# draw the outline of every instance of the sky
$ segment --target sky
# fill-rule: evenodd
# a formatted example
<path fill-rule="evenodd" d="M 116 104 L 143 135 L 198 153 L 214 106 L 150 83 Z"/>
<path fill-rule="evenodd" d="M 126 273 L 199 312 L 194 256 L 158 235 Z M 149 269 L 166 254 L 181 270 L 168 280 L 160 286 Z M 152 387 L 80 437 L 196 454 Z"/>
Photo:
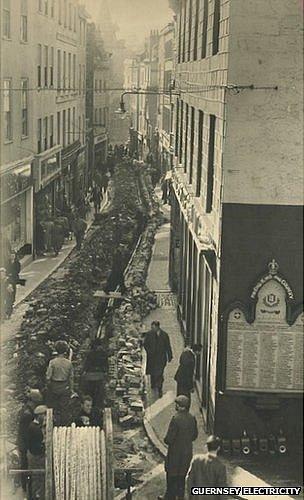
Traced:
<path fill-rule="evenodd" d="M 144 39 L 149 33 L 151 29 L 160 29 L 172 20 L 173 12 L 169 7 L 169 0 L 108 0 L 108 3 L 113 21 L 118 25 L 119 28 L 118 37 L 129 41 L 133 39 L 137 39 L 140 45 L 143 43 Z M 90 0 L 90 3 L 97 7 L 101 0 Z"/>

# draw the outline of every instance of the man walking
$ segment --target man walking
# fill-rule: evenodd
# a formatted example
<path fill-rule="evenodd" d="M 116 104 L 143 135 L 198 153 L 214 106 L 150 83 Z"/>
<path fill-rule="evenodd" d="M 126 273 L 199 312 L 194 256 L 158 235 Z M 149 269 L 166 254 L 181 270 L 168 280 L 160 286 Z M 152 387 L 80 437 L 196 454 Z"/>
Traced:
<path fill-rule="evenodd" d="M 145 334 L 145 336 L 143 344 L 147 354 L 146 374 L 151 376 L 151 388 L 158 390 L 159 397 L 162 397 L 162 389 L 164 378 L 164 371 L 166 364 L 172 360 L 173 356 L 169 337 L 167 333 L 161 329 L 159 321 L 153 321 L 151 325 L 151 330 Z"/>
<path fill-rule="evenodd" d="M 176 373 L 174 377 L 177 383 L 177 396 L 184 395 L 188 397 L 191 404 L 191 392 L 193 392 L 194 386 L 194 375 L 196 358 L 195 353 L 200 352 L 200 347 L 202 346 L 196 345 L 190 347 L 187 342 L 186 345 L 180 357 L 179 361 L 179 365 Z"/>
<path fill-rule="evenodd" d="M 72 227 L 76 240 L 76 249 L 80 251 L 82 244 L 87 226 L 87 225 L 86 221 L 81 218 L 77 216 L 76 217 L 73 222 Z"/>
<path fill-rule="evenodd" d="M 227 484 L 227 480 L 226 467 L 217 456 L 220 449 L 220 439 L 215 436 L 210 436 L 207 440 L 207 447 L 208 453 L 194 456 L 189 469 L 186 480 L 186 487 L 187 499 L 198 498 L 212 500 L 218 500 L 225 497 L 221 495 L 192 495 L 191 491 L 192 487 L 198 486 L 211 487 L 225 487 Z"/>
<path fill-rule="evenodd" d="M 171 420 L 166 436 L 164 440 L 168 447 L 168 451 L 165 463 L 167 486 L 165 496 L 158 496 L 159 500 L 170 500 L 183 499 L 185 490 L 185 480 L 193 454 L 193 442 L 198 436 L 197 422 L 194 416 L 189 413 L 190 401 L 186 396 L 182 395 L 177 397 L 175 401 L 176 407 L 176 413 Z"/>

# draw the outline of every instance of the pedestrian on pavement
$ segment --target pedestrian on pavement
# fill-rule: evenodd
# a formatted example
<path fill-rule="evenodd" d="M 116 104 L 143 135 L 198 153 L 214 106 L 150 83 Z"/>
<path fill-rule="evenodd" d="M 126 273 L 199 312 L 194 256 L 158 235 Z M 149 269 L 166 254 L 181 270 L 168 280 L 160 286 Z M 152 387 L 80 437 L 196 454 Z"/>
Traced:
<path fill-rule="evenodd" d="M 64 228 L 63 223 L 59 219 L 55 219 L 54 222 L 53 243 L 53 249 L 56 257 L 59 253 L 64 243 Z"/>
<path fill-rule="evenodd" d="M 27 456 L 29 469 L 45 469 L 45 448 L 44 427 L 47 408 L 45 405 L 40 405 L 35 408 L 33 421 L 29 424 L 28 431 L 28 449 Z M 32 498 L 39 498 L 39 500 L 43 500 L 45 496 L 44 487 L 44 482 L 39 475 L 33 475 L 31 480 L 32 486 Z"/>
<path fill-rule="evenodd" d="M 218 500 L 225 497 L 221 495 L 192 495 L 191 490 L 193 486 L 216 487 L 223 487 L 227 486 L 227 476 L 226 467 L 217 456 L 220 449 L 220 439 L 215 436 L 210 436 L 207 440 L 207 448 L 208 452 L 206 454 L 196 455 L 193 458 L 186 479 L 186 498 L 189 499 L 196 498 L 212 500 Z"/>
<path fill-rule="evenodd" d="M 69 424 L 69 414 L 68 416 L 71 395 L 74 391 L 73 366 L 71 360 L 67 359 L 69 352 L 69 347 L 66 341 L 57 341 L 55 347 L 57 354 L 55 358 L 50 360 L 47 370 L 46 376 L 47 382 L 47 403 L 49 407 L 54 409 L 54 414 L 57 424 L 64 425 Z"/>
<path fill-rule="evenodd" d="M 43 397 L 38 389 L 30 389 L 27 393 L 25 398 L 25 402 L 23 406 L 20 411 L 18 420 L 17 441 L 17 445 L 19 453 L 20 459 L 20 468 L 26 470 L 28 469 L 28 464 L 27 453 L 29 449 L 29 426 L 34 419 L 34 411 L 37 406 L 42 403 Z M 21 481 L 22 489 L 26 492 L 26 474 L 21 474 Z"/>
<path fill-rule="evenodd" d="M 95 214 L 99 213 L 100 211 L 102 199 L 102 196 L 101 189 L 95 184 L 92 190 L 91 197 L 92 198 L 90 198 L 94 205 Z"/>
<path fill-rule="evenodd" d="M 7 319 L 7 311 L 9 296 L 9 281 L 6 273 L 6 269 L 4 268 L 0 268 L 0 319 L 1 321 Z"/>
<path fill-rule="evenodd" d="M 36 248 L 37 256 L 44 256 L 45 248 L 45 230 L 42 225 L 40 221 L 37 221 L 36 228 Z"/>
<path fill-rule="evenodd" d="M 90 351 L 88 353 L 84 365 L 84 371 L 82 377 L 82 383 L 84 392 L 92 397 L 94 404 L 97 408 L 103 408 L 104 404 L 106 375 L 108 371 L 108 354 L 102 339 L 98 338 L 93 340 Z"/>
<path fill-rule="evenodd" d="M 161 182 L 162 198 L 163 204 L 167 204 L 168 202 L 168 182 L 164 177 Z"/>
<path fill-rule="evenodd" d="M 85 427 L 89 426 L 94 427 L 102 427 L 102 414 L 101 410 L 93 406 L 93 400 L 90 395 L 86 395 L 82 397 L 82 402 L 81 409 L 79 413 L 75 419 L 75 423 L 77 427 Z"/>
<path fill-rule="evenodd" d="M 195 351 L 197 348 L 197 346 L 190 347 L 188 341 L 180 357 L 179 361 L 179 365 L 176 373 L 174 378 L 177 383 L 177 396 L 182 395 L 186 395 L 189 399 L 191 405 L 191 392 L 193 392 L 194 386 L 195 355 Z"/>
<path fill-rule="evenodd" d="M 197 438 L 198 434 L 197 423 L 196 419 L 189 411 L 190 404 L 189 399 L 182 395 L 177 397 L 175 401 L 176 407 L 176 413 L 172 418 L 166 435 L 164 440 L 168 447 L 167 456 L 165 460 L 165 465 L 167 486 L 165 495 L 157 497 L 160 499 L 171 500 L 184 499 L 185 487 L 185 480 L 193 455 L 193 443 Z"/>
<path fill-rule="evenodd" d="M 10 261 L 8 265 L 6 270 L 7 272 L 7 276 L 11 285 L 13 286 L 13 304 L 15 301 L 17 284 L 19 284 L 20 280 L 20 279 L 19 275 L 21 270 L 21 266 L 17 253 L 12 253 L 11 256 Z"/>
<path fill-rule="evenodd" d="M 81 248 L 87 226 L 87 224 L 85 220 L 81 218 L 76 216 L 73 221 L 72 226 L 73 231 L 76 239 L 76 246 L 77 250 L 80 250 Z"/>
<path fill-rule="evenodd" d="M 173 356 L 169 337 L 167 333 L 160 328 L 160 321 L 153 321 L 151 325 L 151 330 L 146 333 L 145 335 L 143 344 L 147 354 L 146 374 L 151 376 L 151 385 L 152 389 L 158 390 L 159 397 L 162 397 L 163 391 L 164 372 L 167 362 L 171 362 Z"/>

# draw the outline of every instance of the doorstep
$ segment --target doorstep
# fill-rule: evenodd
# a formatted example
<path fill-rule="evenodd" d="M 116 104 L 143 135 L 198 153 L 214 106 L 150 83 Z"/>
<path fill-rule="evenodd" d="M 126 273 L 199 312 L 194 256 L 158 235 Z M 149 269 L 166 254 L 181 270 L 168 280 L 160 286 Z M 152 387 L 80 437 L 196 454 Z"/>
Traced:
<path fill-rule="evenodd" d="M 33 261 L 33 257 L 32 254 L 28 254 L 30 255 L 25 255 L 21 260 L 20 258 L 21 270 L 22 270 L 27 266 Z"/>

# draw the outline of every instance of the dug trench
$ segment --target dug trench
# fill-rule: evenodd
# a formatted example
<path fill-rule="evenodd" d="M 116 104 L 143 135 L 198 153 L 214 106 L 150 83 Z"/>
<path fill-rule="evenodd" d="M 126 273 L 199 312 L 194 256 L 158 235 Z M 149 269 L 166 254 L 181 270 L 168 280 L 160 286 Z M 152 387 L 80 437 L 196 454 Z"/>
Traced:
<path fill-rule="evenodd" d="M 142 430 L 143 402 L 145 390 L 141 367 L 141 355 L 140 340 L 143 326 L 142 320 L 156 305 L 156 297 L 147 288 L 145 284 L 156 231 L 164 221 L 153 193 L 150 177 L 145 174 L 142 168 L 125 160 L 116 166 L 113 181 L 114 188 L 108 210 L 98 216 L 89 233 L 80 252 L 73 252 L 59 268 L 28 297 L 28 306 L 17 334 L 6 344 L 6 385 L 5 394 L 7 418 L 7 433 L 11 442 L 15 441 L 18 414 L 27 386 L 39 388 L 44 395 L 46 386 L 45 373 L 57 339 L 66 339 L 72 349 L 76 392 L 80 381 L 84 362 L 90 342 L 100 331 L 100 321 L 104 326 L 104 333 L 109 353 L 109 373 L 105 403 L 112 407 L 114 426 L 114 467 L 121 468 L 138 463 L 138 459 L 154 462 L 154 458 L 145 457 L 145 452 L 152 452 Z M 99 302 L 93 295 L 98 290 L 112 291 L 123 282 L 126 299 L 110 307 L 104 302 Z M 77 401 L 71 400 L 71 407 L 66 410 L 71 419 L 78 410 Z M 118 475 L 115 485 L 124 487 L 124 479 Z M 128 263 L 127 273 L 121 278 Z"/>

